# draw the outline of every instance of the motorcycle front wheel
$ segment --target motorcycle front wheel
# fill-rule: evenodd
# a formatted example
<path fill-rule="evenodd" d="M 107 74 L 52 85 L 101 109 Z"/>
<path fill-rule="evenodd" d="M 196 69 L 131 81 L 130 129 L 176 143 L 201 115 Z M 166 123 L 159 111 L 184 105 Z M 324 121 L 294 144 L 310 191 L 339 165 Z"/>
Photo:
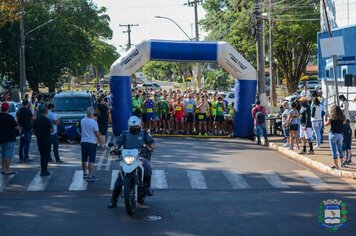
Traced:
<path fill-rule="evenodd" d="M 136 203 L 134 191 L 134 179 L 130 176 L 125 176 L 124 179 L 124 195 L 125 207 L 128 214 L 128 215 L 132 216 L 135 212 L 136 207 Z"/>

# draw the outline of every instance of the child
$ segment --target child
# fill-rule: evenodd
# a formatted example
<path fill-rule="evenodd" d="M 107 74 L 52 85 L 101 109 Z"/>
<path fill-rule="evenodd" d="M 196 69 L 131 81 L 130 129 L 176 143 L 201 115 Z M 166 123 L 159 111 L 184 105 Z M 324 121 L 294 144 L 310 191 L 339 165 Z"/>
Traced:
<path fill-rule="evenodd" d="M 352 131 L 350 125 L 350 120 L 348 119 L 347 118 L 345 122 L 343 125 L 343 151 L 345 154 L 346 159 L 345 157 L 344 165 L 352 163 L 351 162 L 351 151 L 352 135 Z"/>

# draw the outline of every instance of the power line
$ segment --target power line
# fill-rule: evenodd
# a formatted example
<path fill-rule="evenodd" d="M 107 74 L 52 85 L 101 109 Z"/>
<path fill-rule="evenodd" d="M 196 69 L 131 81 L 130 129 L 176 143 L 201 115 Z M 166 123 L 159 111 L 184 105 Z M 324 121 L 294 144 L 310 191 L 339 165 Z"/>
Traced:
<path fill-rule="evenodd" d="M 127 27 L 127 30 L 125 31 L 123 31 L 123 33 L 127 33 L 128 35 L 128 39 L 127 50 L 129 50 L 130 49 L 132 44 L 131 43 L 131 27 L 140 26 L 137 24 L 119 24 L 120 27 Z"/>

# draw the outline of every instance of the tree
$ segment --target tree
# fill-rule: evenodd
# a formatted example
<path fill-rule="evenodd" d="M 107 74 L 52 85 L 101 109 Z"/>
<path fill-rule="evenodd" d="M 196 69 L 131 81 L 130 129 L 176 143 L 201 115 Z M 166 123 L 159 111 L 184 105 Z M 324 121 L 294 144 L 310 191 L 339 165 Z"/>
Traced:
<path fill-rule="evenodd" d="M 274 55 L 278 62 L 278 64 L 283 76 L 286 80 L 287 89 L 289 93 L 296 91 L 298 83 L 309 61 L 311 55 L 315 53 L 317 49 L 317 33 L 320 29 L 320 25 L 319 22 L 309 21 L 309 19 L 315 19 L 319 18 L 319 1 L 315 0 L 308 0 L 310 6 L 301 8 L 296 7 L 294 8 L 284 4 L 279 6 L 276 9 L 274 14 L 282 13 L 283 17 L 276 18 L 273 34 L 276 35 L 274 41 Z M 304 19 L 307 21 L 299 21 Z"/>
<path fill-rule="evenodd" d="M 7 24 L 9 22 L 13 22 L 19 19 L 20 17 L 20 1 L 18 0 L 1 0 L 0 5 L 0 28 L 1 28 Z"/>
<path fill-rule="evenodd" d="M 287 81 L 287 87 L 289 92 L 294 92 L 298 83 L 301 73 L 304 72 L 310 56 L 316 48 L 316 38 L 320 25 L 318 21 L 311 21 L 319 17 L 319 0 L 308 0 L 302 3 L 296 0 L 291 1 L 273 1 L 272 17 L 274 24 L 272 31 L 274 39 L 273 52 L 277 61 L 279 70 Z M 256 66 L 256 43 L 255 38 L 256 24 L 254 0 L 206 0 L 203 5 L 206 11 L 206 17 L 200 22 L 203 27 L 208 33 L 208 40 L 223 40 L 228 42 L 240 52 L 252 65 Z M 267 8 L 267 3 L 257 7 Z"/>
<path fill-rule="evenodd" d="M 221 69 L 217 70 L 211 70 L 206 72 L 206 78 L 204 87 L 207 89 L 212 89 L 214 90 L 219 88 L 225 90 L 230 87 L 231 82 L 231 78 L 230 80 L 229 76 L 226 71 L 225 71 Z"/>
<path fill-rule="evenodd" d="M 109 26 L 110 18 L 105 14 L 106 8 L 99 8 L 90 1 L 84 0 L 32 0 L 31 3 L 26 5 L 25 10 L 24 20 L 26 32 L 46 22 L 50 19 L 54 19 L 52 23 L 30 33 L 26 38 L 26 76 L 31 88 L 35 91 L 38 91 L 38 84 L 41 82 L 48 86 L 50 91 L 54 91 L 57 82 L 63 73 L 63 71 L 68 71 L 70 75 L 73 74 L 77 76 L 84 74 L 89 64 L 94 64 L 102 74 L 104 70 L 108 70 L 110 65 L 118 56 L 115 47 L 104 42 L 112 37 L 112 31 Z M 19 67 L 18 63 L 19 59 L 19 22 L 12 23 L 8 23 L 2 28 L 0 28 L 0 49 L 2 53 L 0 55 L 0 76 L 9 78 L 19 84 Z"/>
<path fill-rule="evenodd" d="M 149 62 L 143 66 L 142 70 L 145 75 L 149 78 L 161 80 L 170 80 L 172 77 L 172 75 L 178 77 L 182 80 L 183 80 L 192 75 L 192 63 L 174 62 L 149 61 L 151 62 Z"/>

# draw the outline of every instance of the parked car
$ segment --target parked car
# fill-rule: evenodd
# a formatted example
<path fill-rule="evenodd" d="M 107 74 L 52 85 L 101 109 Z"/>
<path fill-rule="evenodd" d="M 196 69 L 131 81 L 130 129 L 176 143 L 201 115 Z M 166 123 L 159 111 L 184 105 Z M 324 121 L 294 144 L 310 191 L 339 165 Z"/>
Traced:
<path fill-rule="evenodd" d="M 317 80 L 310 80 L 308 81 L 303 81 L 299 82 L 298 87 L 298 89 L 303 89 L 304 83 L 306 84 L 308 89 L 313 91 L 317 89 L 316 88 L 317 86 L 321 87 L 321 85 L 319 81 Z"/>
<path fill-rule="evenodd" d="M 230 91 L 227 91 L 223 92 L 219 92 L 218 95 L 225 95 L 225 100 L 227 100 L 228 104 L 232 104 L 230 103 L 234 102 L 235 92 Z"/>
<path fill-rule="evenodd" d="M 146 82 L 142 84 L 141 87 L 145 90 L 150 90 L 152 88 L 154 90 L 159 90 L 161 89 L 160 85 L 159 85 L 156 83 Z"/>
<path fill-rule="evenodd" d="M 63 92 L 59 93 L 54 96 L 54 101 L 55 111 L 60 120 L 60 124 L 58 127 L 58 135 L 62 137 L 65 127 L 78 124 L 81 119 L 85 117 L 87 108 L 91 106 L 96 107 L 96 101 L 94 97 L 90 93 L 84 92 L 78 92 L 71 91 L 69 92 Z"/>
<path fill-rule="evenodd" d="M 301 97 L 301 91 L 303 90 L 297 90 L 297 91 L 285 97 L 283 101 L 288 101 L 286 102 L 291 103 L 293 100 L 298 99 Z"/>

